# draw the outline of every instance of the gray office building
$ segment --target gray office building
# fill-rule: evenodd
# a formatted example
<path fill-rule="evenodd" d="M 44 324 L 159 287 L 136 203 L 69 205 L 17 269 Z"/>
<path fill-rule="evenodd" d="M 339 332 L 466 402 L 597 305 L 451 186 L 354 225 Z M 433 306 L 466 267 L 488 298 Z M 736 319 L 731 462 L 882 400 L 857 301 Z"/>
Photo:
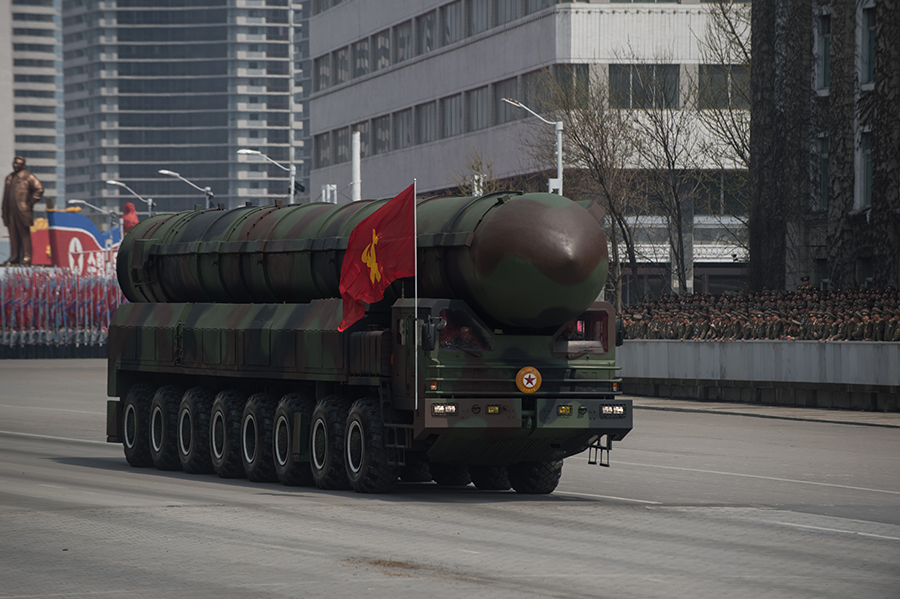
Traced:
<path fill-rule="evenodd" d="M 297 183 L 308 188 L 305 171 L 306 99 L 306 4 L 286 0 L 64 0 L 63 5 L 67 177 L 69 196 L 112 208 L 133 200 L 140 214 L 148 209 L 125 189 L 107 184 L 108 179 L 122 182 L 161 211 L 184 210 L 205 202 L 204 187 L 214 192 L 214 202 L 231 208 L 249 201 L 256 205 L 289 199 L 289 174 L 272 161 L 283 165 L 297 164 Z M 272 160 L 256 155 L 238 155 L 238 149 L 257 150 Z M 160 169 L 180 174 L 182 180 L 159 174 Z M 302 201 L 305 195 L 298 193 L 295 200 Z"/>

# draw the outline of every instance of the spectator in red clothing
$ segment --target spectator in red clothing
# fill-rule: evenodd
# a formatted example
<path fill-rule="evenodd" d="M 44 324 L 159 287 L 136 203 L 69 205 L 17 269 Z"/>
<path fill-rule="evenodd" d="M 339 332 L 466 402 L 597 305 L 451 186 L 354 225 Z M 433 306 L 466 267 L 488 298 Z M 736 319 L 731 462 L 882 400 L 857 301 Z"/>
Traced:
<path fill-rule="evenodd" d="M 134 204 L 128 201 L 124 206 L 124 213 L 122 217 L 123 235 L 128 233 L 139 221 Z"/>

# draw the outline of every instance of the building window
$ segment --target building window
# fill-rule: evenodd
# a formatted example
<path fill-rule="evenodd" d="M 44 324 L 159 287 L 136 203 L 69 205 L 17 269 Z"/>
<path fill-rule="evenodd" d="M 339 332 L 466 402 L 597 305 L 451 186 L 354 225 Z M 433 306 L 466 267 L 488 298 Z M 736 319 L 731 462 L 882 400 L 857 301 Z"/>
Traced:
<path fill-rule="evenodd" d="M 343 83 L 350 80 L 350 51 L 348 47 L 345 47 L 335 51 L 334 56 L 335 84 Z"/>
<path fill-rule="evenodd" d="M 332 154 L 331 149 L 331 141 L 329 132 L 315 136 L 316 160 L 316 164 L 317 168 L 330 167 Z"/>
<path fill-rule="evenodd" d="M 489 27 L 489 10 L 490 4 L 489 0 L 468 0 L 468 27 L 469 35 L 474 35 L 486 31 Z"/>
<path fill-rule="evenodd" d="M 326 55 L 315 60 L 315 87 L 316 91 L 321 91 L 328 88 L 330 86 L 331 64 L 331 55 Z"/>
<path fill-rule="evenodd" d="M 518 6 L 519 0 L 496 0 L 496 24 L 501 25 L 516 19 L 518 16 Z"/>
<path fill-rule="evenodd" d="M 369 42 L 367 38 L 352 45 L 353 65 L 353 77 L 360 77 L 369 74 Z"/>
<path fill-rule="evenodd" d="M 435 41 L 436 17 L 436 11 L 431 11 L 417 18 L 417 35 L 418 33 L 417 48 L 418 54 L 423 54 L 434 50 L 436 46 Z"/>
<path fill-rule="evenodd" d="M 517 80 L 514 78 L 495 83 L 494 95 L 495 99 L 495 121 L 497 125 L 511 122 L 521 117 L 521 110 L 501 100 L 507 98 L 517 100 Z"/>
<path fill-rule="evenodd" d="M 589 66 L 586 64 L 559 64 L 554 66 L 554 74 L 559 88 L 564 89 L 570 92 L 587 90 L 589 86 Z"/>
<path fill-rule="evenodd" d="M 861 203 L 863 208 L 871 206 L 872 202 L 873 164 L 872 158 L 873 140 L 873 136 L 871 131 L 861 133 L 860 149 L 861 165 Z"/>
<path fill-rule="evenodd" d="M 831 40 L 831 14 L 825 14 L 818 17 L 816 23 L 816 88 L 820 90 L 827 90 L 830 86 L 830 62 Z"/>
<path fill-rule="evenodd" d="M 462 0 L 456 1 L 441 8 L 441 20 L 443 27 L 443 37 L 442 41 L 443 45 L 447 45 L 463 39 L 464 35 L 463 6 Z"/>
<path fill-rule="evenodd" d="M 412 20 L 395 27 L 395 64 L 413 57 Z"/>
<path fill-rule="evenodd" d="M 749 68 L 744 65 L 699 65 L 699 109 L 749 109 Z"/>
<path fill-rule="evenodd" d="M 455 95 L 441 100 L 442 138 L 446 138 L 458 135 L 462 132 L 461 127 L 461 95 Z"/>
<path fill-rule="evenodd" d="M 436 140 L 436 102 L 432 102 L 416 107 L 416 138 L 418 144 L 428 143 Z"/>
<path fill-rule="evenodd" d="M 373 71 L 375 71 L 386 68 L 390 66 L 390 29 L 379 33 L 374 36 L 374 60 Z"/>
<path fill-rule="evenodd" d="M 861 73 L 860 82 L 864 84 L 867 83 L 874 83 L 875 57 L 875 45 L 876 41 L 875 32 L 875 6 L 863 9 L 862 14 L 861 59 Z"/>
<path fill-rule="evenodd" d="M 489 100 L 488 87 L 483 87 L 467 92 L 468 131 L 476 131 L 486 128 L 490 125 L 489 116 Z"/>
<path fill-rule="evenodd" d="M 825 136 L 820 136 L 817 141 L 817 155 L 818 173 L 816 205 L 815 207 L 817 211 L 827 211 L 828 205 L 829 177 L 829 139 Z"/>
<path fill-rule="evenodd" d="M 390 121 L 390 115 L 374 119 L 373 118 L 374 138 L 374 154 L 382 154 L 390 151 L 390 140 L 391 136 Z"/>
<path fill-rule="evenodd" d="M 556 0 L 525 0 L 525 9 L 524 14 L 527 15 L 549 7 L 556 4 Z"/>
<path fill-rule="evenodd" d="M 344 163 L 350 161 L 350 128 L 344 127 L 333 132 L 333 136 L 335 140 L 335 164 Z"/>
<path fill-rule="evenodd" d="M 610 95 L 610 107 L 625 109 L 679 109 L 679 69 L 679 65 L 653 65 L 640 64 L 636 65 L 609 65 Z"/>
<path fill-rule="evenodd" d="M 408 109 L 394 113 L 394 149 L 397 150 L 412 146 L 412 121 L 413 109 Z"/>

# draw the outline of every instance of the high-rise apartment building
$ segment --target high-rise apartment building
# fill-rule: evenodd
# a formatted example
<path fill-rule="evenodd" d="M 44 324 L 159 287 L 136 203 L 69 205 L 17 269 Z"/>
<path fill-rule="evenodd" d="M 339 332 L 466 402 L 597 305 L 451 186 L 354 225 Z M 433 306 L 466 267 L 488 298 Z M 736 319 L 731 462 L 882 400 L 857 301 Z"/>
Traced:
<path fill-rule="evenodd" d="M 45 188 L 45 196 L 52 198 L 64 195 L 64 146 L 62 65 L 61 58 L 62 46 L 60 9 L 62 0 L 2 0 L 0 15 L 4 15 L 12 46 L 5 44 L 0 58 L 6 51 L 11 62 L 10 76 L 3 84 L 0 93 L 3 97 L 0 107 L 8 126 L 12 120 L 12 138 L 7 127 L 3 129 L 2 175 L 11 172 L 12 157 L 22 155 L 27 161 L 27 169 L 37 175 Z"/>
<path fill-rule="evenodd" d="M 254 149 L 282 165 L 298 164 L 297 182 L 307 188 L 304 166 L 306 120 L 305 93 L 306 4 L 287 0 L 63 0 L 67 176 L 69 196 L 110 206 L 133 200 L 141 213 L 147 208 L 120 187 L 107 185 L 108 179 L 123 182 L 143 198 L 152 198 L 156 211 L 180 211 L 205 202 L 205 195 L 183 180 L 160 175 L 159 170 L 173 171 L 194 185 L 212 190 L 215 202 L 231 208 L 249 201 L 258 204 L 289 199 L 288 172 L 260 156 L 237 154 L 238 149 Z"/>

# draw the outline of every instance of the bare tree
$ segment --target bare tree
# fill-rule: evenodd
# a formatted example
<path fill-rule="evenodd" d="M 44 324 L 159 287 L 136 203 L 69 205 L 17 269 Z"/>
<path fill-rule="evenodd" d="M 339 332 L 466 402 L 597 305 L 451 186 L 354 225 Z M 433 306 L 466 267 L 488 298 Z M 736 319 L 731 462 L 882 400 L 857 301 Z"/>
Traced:
<path fill-rule="evenodd" d="M 497 180 L 494 174 L 493 162 L 485 158 L 477 148 L 473 148 L 467 156 L 462 168 L 452 172 L 449 177 L 450 184 L 462 194 L 467 195 L 484 195 L 500 191 L 505 188 L 502 181 Z"/>
<path fill-rule="evenodd" d="M 693 288 L 693 227 L 694 205 L 700 191 L 701 181 L 697 174 L 701 139 L 696 108 L 696 96 L 693 86 L 681 84 L 680 67 L 665 57 L 650 62 L 636 58 L 632 55 L 631 64 L 617 65 L 615 76 L 619 79 L 617 88 L 628 92 L 615 100 L 621 107 L 633 109 L 635 115 L 634 126 L 638 135 L 637 150 L 644 189 L 653 208 L 665 217 L 673 275 L 672 286 L 676 293 L 690 292 Z"/>
<path fill-rule="evenodd" d="M 535 105 L 530 107 L 549 115 L 551 120 L 563 122 L 564 161 L 571 169 L 566 173 L 565 194 L 574 200 L 589 199 L 597 201 L 605 213 L 604 218 L 611 251 L 609 281 L 614 290 L 617 308 L 621 309 L 622 295 L 623 263 L 631 267 L 634 298 L 640 296 L 636 277 L 638 262 L 633 225 L 634 215 L 642 211 L 644 198 L 633 189 L 631 180 L 634 174 L 627 167 L 635 160 L 634 131 L 631 114 L 610 107 L 608 80 L 603 75 L 557 66 L 553 71 L 545 70 L 536 83 L 536 89 L 528 89 L 528 96 Z M 546 165 L 555 161 L 555 132 L 544 124 L 535 123 L 530 139 L 524 142 L 535 162 Z"/>
<path fill-rule="evenodd" d="M 707 18 L 704 30 L 697 37 L 701 60 L 696 79 L 690 83 L 697 89 L 697 118 L 704 131 L 699 141 L 700 152 L 708 164 L 707 179 L 708 187 L 720 193 L 704 195 L 706 212 L 715 217 L 726 234 L 724 240 L 749 250 L 745 234 L 748 228 L 750 213 L 747 173 L 750 163 L 750 62 L 751 58 L 750 33 L 751 7 L 749 3 L 732 0 L 717 0 L 705 4 Z M 726 198 L 734 200 L 726 206 Z"/>

